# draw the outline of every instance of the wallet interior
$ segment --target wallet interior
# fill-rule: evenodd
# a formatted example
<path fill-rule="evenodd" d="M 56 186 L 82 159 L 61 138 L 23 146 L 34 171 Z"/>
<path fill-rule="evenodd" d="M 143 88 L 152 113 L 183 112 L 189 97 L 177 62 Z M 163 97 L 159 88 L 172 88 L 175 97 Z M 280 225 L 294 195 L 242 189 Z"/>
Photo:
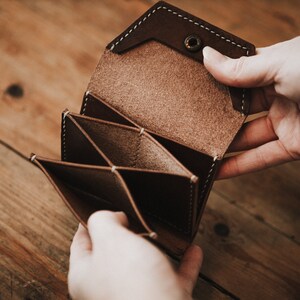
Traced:
<path fill-rule="evenodd" d="M 128 125 L 121 124 L 106 120 L 72 113 L 65 111 L 62 116 L 62 161 L 51 160 L 40 157 L 35 157 L 35 162 L 41 167 L 75 215 L 86 224 L 88 217 L 95 211 L 99 210 L 126 211 L 129 218 L 131 229 L 136 232 L 143 234 L 146 230 L 149 234 L 154 233 L 158 235 L 157 242 L 161 240 L 171 248 L 183 249 L 190 241 L 190 237 L 195 228 L 198 202 L 194 200 L 198 190 L 197 182 L 198 178 L 187 168 L 165 147 L 154 137 L 143 129 L 133 126 L 128 120 Z M 106 107 L 109 115 L 115 118 L 123 118 Z M 191 200 L 182 202 L 183 198 Z"/>
<path fill-rule="evenodd" d="M 107 209 L 126 212 L 130 223 L 130 229 L 137 233 L 154 238 L 156 243 L 164 248 L 172 255 L 180 256 L 193 239 L 197 231 L 201 216 L 216 173 L 223 157 L 234 137 L 244 122 L 249 108 L 249 93 L 244 89 L 237 89 L 225 86 L 218 82 L 208 73 L 203 64 L 202 47 L 210 46 L 233 58 L 256 53 L 254 46 L 239 38 L 164 2 L 158 2 L 134 23 L 108 45 L 97 66 L 84 96 L 80 115 L 66 111 L 62 113 L 61 150 L 62 161 L 47 159 L 34 155 L 30 158 L 42 169 L 70 209 L 85 226 L 89 217 L 94 211 Z M 196 40 L 200 47 L 197 51 L 192 51 L 186 43 L 188 39 Z"/>

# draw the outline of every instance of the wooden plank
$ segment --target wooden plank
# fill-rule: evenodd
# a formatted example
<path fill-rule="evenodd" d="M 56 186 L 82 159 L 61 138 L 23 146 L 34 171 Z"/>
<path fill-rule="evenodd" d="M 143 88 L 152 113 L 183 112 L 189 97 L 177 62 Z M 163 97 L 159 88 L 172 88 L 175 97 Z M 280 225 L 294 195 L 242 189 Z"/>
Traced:
<path fill-rule="evenodd" d="M 231 203 L 226 200 L 213 191 L 211 195 L 203 217 L 198 236 L 196 240 L 202 247 L 205 254 L 204 264 L 202 272 L 206 275 L 241 299 L 297 299 L 300 292 L 300 286 L 299 282 L 300 274 L 300 263 L 299 259 L 300 251 L 299 245 L 289 239 L 255 218 L 247 212 Z"/>
<path fill-rule="evenodd" d="M 8 148 L 0 144 L 0 172 L 1 176 L 0 187 L 0 299 L 66 299 L 68 295 L 67 288 L 67 277 L 69 254 L 69 247 L 74 233 L 78 225 L 76 221 L 64 204 L 54 189 L 39 169 L 27 160 L 21 157 Z M 199 279 L 195 292 L 195 299 L 231 299 L 233 298 L 222 292 L 203 279 Z"/>
<path fill-rule="evenodd" d="M 60 117 L 61 112 L 67 107 L 75 112 L 79 111 L 83 94 L 101 53 L 109 41 L 128 25 L 128 20 L 133 20 L 142 11 L 146 8 L 145 4 L 139 4 L 122 1 L 115 5 L 111 5 L 109 1 L 91 1 L 87 2 L 69 1 L 64 1 L 57 5 L 52 1 L 0 1 L 0 51 L 1 55 L 0 68 L 2 73 L 0 87 L 2 102 L 0 109 L 0 137 L 15 148 L 24 153 L 29 154 L 33 148 L 35 152 L 58 157 L 59 153 Z M 12 97 L 6 90 L 13 84 L 18 84 L 23 90 L 23 97 Z"/>
<path fill-rule="evenodd" d="M 214 191 L 231 203 L 252 215 L 260 221 L 267 224 L 276 230 L 287 236 L 299 244 L 300 240 L 300 219 L 299 221 L 300 209 L 299 201 L 300 197 L 300 162 L 294 162 L 252 174 L 246 175 L 233 179 L 216 182 L 214 186 Z"/>
<path fill-rule="evenodd" d="M 17 155 L 7 148 L 0 145 L 0 171 L 1 175 L 0 190 L 0 256 L 0 299 L 66 299 L 67 295 L 66 280 L 70 241 L 78 224 L 63 204 L 53 189 L 41 174 L 39 170 L 28 161 Z"/>

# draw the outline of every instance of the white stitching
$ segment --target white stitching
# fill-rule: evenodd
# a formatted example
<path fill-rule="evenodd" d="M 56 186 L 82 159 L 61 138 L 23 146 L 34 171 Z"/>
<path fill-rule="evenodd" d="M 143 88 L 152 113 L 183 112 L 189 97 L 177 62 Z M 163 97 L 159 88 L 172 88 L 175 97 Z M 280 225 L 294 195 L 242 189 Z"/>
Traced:
<path fill-rule="evenodd" d="M 192 210 L 193 194 L 193 183 L 194 182 L 190 181 L 190 197 L 189 210 L 188 225 L 188 231 L 191 232 L 191 224 L 192 214 Z"/>
<path fill-rule="evenodd" d="M 145 130 L 146 129 L 142 128 L 141 127 L 139 135 L 143 135 L 143 134 Z"/>
<path fill-rule="evenodd" d="M 155 9 L 154 9 L 149 13 L 132 28 L 125 34 L 125 37 L 126 37 L 139 26 L 148 19 L 152 15 L 157 11 L 161 9 L 161 8 L 166 10 L 167 12 L 171 13 L 176 16 L 185 20 L 187 20 L 197 26 L 199 26 L 204 29 L 205 29 L 211 33 L 214 34 L 227 42 L 245 50 L 249 51 L 247 47 L 241 45 L 217 33 L 213 30 L 208 27 L 201 24 L 178 13 L 178 12 L 166 7 L 167 6 L 158 6 L 155 11 Z M 118 41 L 113 44 L 112 43 L 112 48 L 125 38 L 123 37 L 121 37 Z"/>
<path fill-rule="evenodd" d="M 123 40 L 127 37 L 139 26 L 144 22 L 152 15 L 157 11 L 161 9 L 161 8 L 168 11 L 167 12 L 171 13 L 180 18 L 182 18 L 185 20 L 187 20 L 197 26 L 200 26 L 201 28 L 206 30 L 229 43 L 240 48 L 244 50 L 247 50 L 246 56 L 248 56 L 249 52 L 248 48 L 231 40 L 212 30 L 210 28 L 203 25 L 195 21 L 194 20 L 182 15 L 177 12 L 167 8 L 166 6 L 160 6 L 155 9 L 154 9 L 146 16 L 136 24 L 123 36 L 111 46 L 110 50 L 114 49 L 115 45 L 117 45 Z M 244 115 L 245 97 L 245 89 L 243 89 L 242 96 L 242 100 L 241 107 L 242 115 Z M 85 106 L 84 106 L 82 115 L 85 111 Z"/>
<path fill-rule="evenodd" d="M 243 87 L 242 94 L 242 100 L 241 107 L 242 115 L 244 115 L 245 98 L 246 89 L 244 88 Z M 249 55 L 249 51 L 247 48 L 246 56 L 247 56 Z"/>
<path fill-rule="evenodd" d="M 66 161 L 66 130 L 65 115 L 63 117 L 63 125 L 62 123 L 63 130 L 62 139 L 63 151 L 62 155 L 63 153 L 63 160 Z"/>
<path fill-rule="evenodd" d="M 185 20 L 187 20 L 197 26 L 199 26 L 204 29 L 205 29 L 211 33 L 214 34 L 227 42 L 229 42 L 234 45 L 243 49 L 249 51 L 247 47 L 241 45 L 225 37 L 220 34 L 216 33 L 215 31 L 210 29 L 210 28 L 198 23 L 192 19 L 190 19 L 187 17 L 182 15 L 177 12 L 167 8 L 166 6 L 160 6 L 153 10 L 141 20 L 136 24 L 135 23 L 134 27 L 129 30 L 130 31 L 126 33 L 125 36 L 126 37 L 139 26 L 144 22 L 152 15 L 157 11 L 161 9 L 161 8 L 168 11 L 167 12 L 171 13 L 180 18 L 182 18 Z M 119 44 L 120 41 L 124 39 L 124 36 L 118 40 L 118 41 L 113 44 L 112 45 L 112 49 L 113 49 L 115 45 Z"/>
<path fill-rule="evenodd" d="M 200 202 L 202 199 L 204 195 L 204 193 L 208 184 L 209 180 L 210 176 L 211 177 L 213 169 L 214 169 L 218 156 L 215 156 L 213 160 L 213 162 L 209 171 L 204 185 L 200 194 L 199 199 L 199 205 L 200 203 Z"/>
<path fill-rule="evenodd" d="M 190 179 L 190 182 L 193 183 L 197 182 L 198 178 L 196 175 L 192 175 Z"/>
<path fill-rule="evenodd" d="M 82 115 L 85 115 L 85 112 L 87 107 L 87 103 L 89 99 L 88 95 L 90 94 L 90 91 L 86 91 L 84 101 L 82 112 Z"/>
<path fill-rule="evenodd" d="M 35 161 L 33 160 L 35 160 L 37 155 L 36 154 L 32 154 L 30 158 L 30 161 L 33 162 Z"/>
<path fill-rule="evenodd" d="M 151 232 L 150 234 L 149 232 L 149 237 L 153 239 L 157 239 L 158 236 L 156 232 Z"/>

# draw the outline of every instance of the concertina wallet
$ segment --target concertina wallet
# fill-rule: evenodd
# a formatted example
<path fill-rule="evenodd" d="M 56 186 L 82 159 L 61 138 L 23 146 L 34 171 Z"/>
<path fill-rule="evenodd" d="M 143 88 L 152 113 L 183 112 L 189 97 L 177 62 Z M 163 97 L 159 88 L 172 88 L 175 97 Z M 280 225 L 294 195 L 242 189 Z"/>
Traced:
<path fill-rule="evenodd" d="M 216 81 L 203 66 L 202 47 L 209 46 L 232 58 L 256 54 L 253 45 L 190 14 L 164 2 L 158 2 L 107 46 L 85 92 L 80 115 L 65 110 L 62 114 L 61 147 L 61 161 L 45 158 L 32 154 L 30 159 L 41 168 L 66 204 L 82 224 L 86 226 L 89 216 L 94 212 L 100 210 L 124 211 L 129 219 L 130 229 L 136 233 L 147 237 L 172 256 L 180 257 L 196 235 L 201 217 L 216 173 L 224 155 L 233 139 L 244 122 L 249 110 L 249 91 L 225 86 Z"/>

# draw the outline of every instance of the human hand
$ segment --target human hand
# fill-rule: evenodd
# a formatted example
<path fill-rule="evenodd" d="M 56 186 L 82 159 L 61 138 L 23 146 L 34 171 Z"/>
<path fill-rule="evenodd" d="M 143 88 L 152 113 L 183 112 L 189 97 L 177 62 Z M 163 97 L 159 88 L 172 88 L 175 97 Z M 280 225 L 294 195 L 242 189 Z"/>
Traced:
<path fill-rule="evenodd" d="M 230 86 L 250 88 L 254 87 L 252 95 L 250 113 L 256 113 L 264 111 L 268 111 L 267 115 L 245 124 L 232 143 L 229 148 L 229 152 L 244 151 L 243 153 L 225 159 L 218 174 L 218 179 L 228 178 L 255 171 L 286 162 L 300 159 L 300 36 L 291 40 L 263 48 L 259 48 L 255 56 L 236 59 L 229 58 L 209 47 L 203 48 L 204 64 L 208 71 L 219 81 Z"/>
<path fill-rule="evenodd" d="M 166 256 L 148 241 L 127 229 L 128 223 L 126 215 L 120 212 L 101 211 L 93 214 L 88 220 L 88 231 L 80 224 L 71 245 L 70 264 L 68 279 L 70 296 L 74 299 L 108 299 L 112 300 L 127 299 L 133 300 L 138 299 L 161 299 L 165 300 L 172 299 L 191 299 L 192 291 L 197 279 L 202 261 L 202 250 L 197 246 L 191 246 L 185 254 L 177 271 L 173 269 Z"/>

